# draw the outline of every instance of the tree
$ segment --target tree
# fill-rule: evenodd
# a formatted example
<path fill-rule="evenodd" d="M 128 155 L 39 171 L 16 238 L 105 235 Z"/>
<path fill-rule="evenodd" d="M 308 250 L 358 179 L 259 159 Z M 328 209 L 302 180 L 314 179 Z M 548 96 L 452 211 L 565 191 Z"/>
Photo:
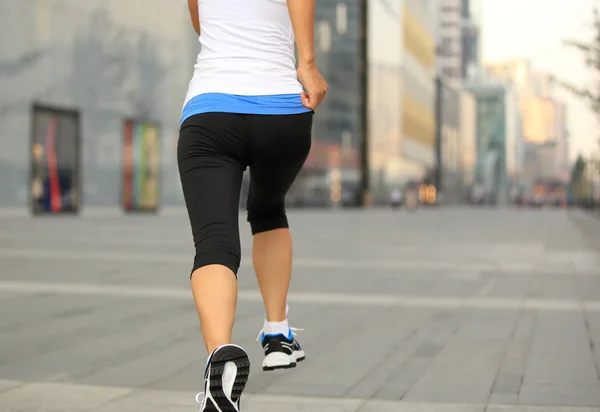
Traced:
<path fill-rule="evenodd" d="M 577 199 L 580 199 L 585 196 L 586 182 L 586 178 L 585 173 L 588 166 L 586 161 L 582 155 L 578 155 L 578 156 L 571 172 L 570 187 L 571 194 Z"/>
<path fill-rule="evenodd" d="M 600 11 L 597 4 L 593 12 L 593 22 L 592 27 L 595 35 L 591 41 L 585 42 L 574 40 L 567 40 L 563 43 L 569 47 L 574 48 L 583 53 L 585 64 L 590 70 L 594 72 L 594 78 L 591 86 L 583 86 L 552 76 L 553 82 L 557 84 L 569 92 L 585 101 L 600 123 Z"/>

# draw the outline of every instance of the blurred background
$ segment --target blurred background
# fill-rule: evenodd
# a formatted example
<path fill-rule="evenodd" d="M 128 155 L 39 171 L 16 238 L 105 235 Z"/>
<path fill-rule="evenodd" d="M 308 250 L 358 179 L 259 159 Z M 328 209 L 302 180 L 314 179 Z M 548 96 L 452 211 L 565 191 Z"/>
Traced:
<path fill-rule="evenodd" d="M 246 348 L 254 365 L 243 400 L 244 411 L 451 412 L 597 412 L 600 405 L 600 200 L 600 22 L 592 0 L 317 0 L 316 39 L 318 66 L 331 87 L 314 120 L 312 151 L 287 200 L 294 239 L 294 274 L 289 296 L 291 326 L 307 328 L 298 335 L 308 357 L 300 366 L 284 373 L 262 373 L 262 348 L 255 341 L 265 317 L 252 266 L 252 237 L 248 230 L 240 230 L 242 254 L 234 341 Z M 176 153 L 181 108 L 199 47 L 184 0 L 0 0 L 0 412 L 105 412 L 193 410 L 193 394 L 201 390 L 205 360 L 196 312 L 189 291 L 189 274 L 194 252 L 177 170 Z M 413 209 L 421 204 L 418 214 L 395 212 L 390 206 Z"/>
<path fill-rule="evenodd" d="M 421 204 L 515 204 L 562 206 L 577 203 L 592 209 L 600 198 L 599 141 L 597 131 L 600 36 L 592 0 L 563 1 L 427 0 L 376 0 L 362 1 L 318 0 L 317 5 L 316 40 L 318 64 L 331 89 L 315 118 L 313 148 L 299 179 L 289 193 L 289 207 L 343 207 L 403 203 L 406 188 L 415 188 Z M 191 27 L 186 4 L 161 0 L 0 0 L 0 205 L 43 213 L 78 212 L 83 206 L 107 206 L 129 210 L 151 210 L 183 204 L 175 157 L 180 111 L 199 45 Z"/>

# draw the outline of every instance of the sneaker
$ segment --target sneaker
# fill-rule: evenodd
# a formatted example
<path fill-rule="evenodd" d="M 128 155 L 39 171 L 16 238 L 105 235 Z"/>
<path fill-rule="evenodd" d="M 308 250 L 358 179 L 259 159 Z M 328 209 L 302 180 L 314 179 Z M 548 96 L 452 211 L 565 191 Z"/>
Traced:
<path fill-rule="evenodd" d="M 303 329 L 291 328 L 287 337 L 282 334 L 274 335 L 265 335 L 262 330 L 256 340 L 261 342 L 265 355 L 262 366 L 264 371 L 271 371 L 279 369 L 287 369 L 295 367 L 297 363 L 305 360 L 305 353 L 296 339 L 296 332 Z"/>
<path fill-rule="evenodd" d="M 250 362 L 247 354 L 244 349 L 236 345 L 229 344 L 221 346 L 214 350 L 210 356 L 205 371 L 205 392 L 201 392 L 196 396 L 196 400 L 200 405 L 200 412 L 240 412 L 240 397 L 244 389 L 247 382 L 250 370 Z"/>

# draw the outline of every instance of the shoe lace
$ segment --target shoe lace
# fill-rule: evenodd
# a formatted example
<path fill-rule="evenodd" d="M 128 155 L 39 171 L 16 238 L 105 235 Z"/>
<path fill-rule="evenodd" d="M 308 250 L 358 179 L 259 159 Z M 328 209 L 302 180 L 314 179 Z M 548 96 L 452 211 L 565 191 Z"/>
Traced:
<path fill-rule="evenodd" d="M 205 406 L 206 399 L 206 395 L 205 392 L 199 392 L 196 396 L 196 401 L 200 406 L 200 412 L 203 412 L 203 410 Z M 238 409 L 240 406 L 240 402 L 238 399 L 237 404 Z"/>
<path fill-rule="evenodd" d="M 202 412 L 203 408 L 204 408 L 206 399 L 205 392 L 199 392 L 196 396 L 196 401 L 200 406 L 200 412 Z"/>

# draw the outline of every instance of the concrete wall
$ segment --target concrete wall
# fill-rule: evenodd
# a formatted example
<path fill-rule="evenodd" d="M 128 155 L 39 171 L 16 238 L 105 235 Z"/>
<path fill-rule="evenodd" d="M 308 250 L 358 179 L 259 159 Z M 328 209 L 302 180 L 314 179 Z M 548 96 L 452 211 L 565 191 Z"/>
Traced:
<path fill-rule="evenodd" d="M 83 205 L 111 205 L 119 208 L 121 202 L 123 121 L 127 118 L 143 118 L 158 122 L 161 130 L 161 204 L 181 204 L 181 200 L 175 155 L 180 110 L 197 51 L 197 41 L 190 24 L 185 5 L 157 0 L 136 1 L 98 0 L 26 1 L 0 0 L 0 91 L 0 205 L 26 206 L 29 196 L 30 142 L 32 106 L 36 103 L 51 107 L 66 108 L 79 113 L 81 137 L 81 198 Z"/>

